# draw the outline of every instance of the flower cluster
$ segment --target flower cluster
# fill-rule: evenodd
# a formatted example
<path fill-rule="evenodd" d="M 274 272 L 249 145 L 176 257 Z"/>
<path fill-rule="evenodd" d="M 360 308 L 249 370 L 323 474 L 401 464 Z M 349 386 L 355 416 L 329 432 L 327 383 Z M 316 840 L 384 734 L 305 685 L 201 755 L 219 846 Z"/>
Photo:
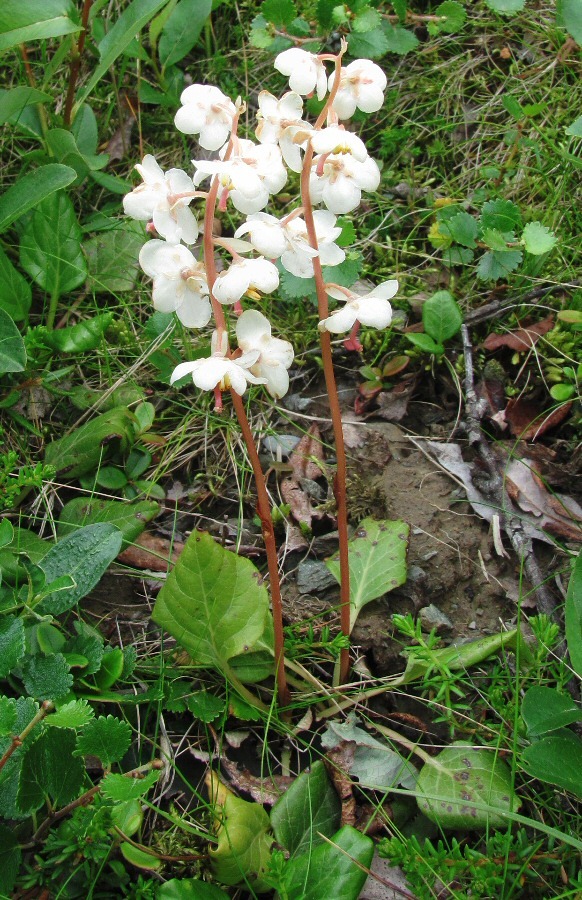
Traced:
<path fill-rule="evenodd" d="M 382 108 L 386 78 L 380 67 L 368 60 L 356 60 L 342 68 L 341 56 L 317 55 L 294 47 L 276 56 L 275 68 L 289 79 L 289 89 L 280 99 L 263 90 L 258 95 L 256 142 L 237 136 L 238 119 L 245 107 L 240 98 L 233 102 L 215 86 L 194 84 L 184 89 L 174 123 L 183 134 L 196 135 L 202 149 L 217 152 L 217 158 L 193 160 L 193 175 L 173 167 L 165 172 L 150 154 L 136 168 L 143 182 L 124 198 L 125 214 L 148 223 L 147 231 L 155 236 L 142 247 L 139 265 L 152 280 L 154 309 L 174 313 L 186 328 L 203 328 L 215 317 L 210 356 L 178 365 L 172 376 L 172 384 L 189 374 L 198 388 L 213 391 L 220 406 L 220 392 L 229 388 L 241 396 L 249 384 L 262 384 L 277 399 L 287 393 L 294 352 L 291 343 L 273 336 L 270 321 L 257 309 L 243 309 L 242 300 L 258 301 L 278 288 L 280 267 L 300 279 L 314 278 L 314 260 L 329 268 L 343 263 L 346 252 L 336 243 L 342 231 L 336 216 L 354 211 L 361 200 L 362 191 L 377 190 L 381 173 L 360 138 L 341 123 L 359 110 L 370 113 Z M 388 281 L 362 296 L 334 284 L 325 285 L 326 296 L 343 304 L 319 322 L 319 330 L 337 334 L 351 332 L 345 346 L 358 350 L 357 332 L 361 324 L 384 329 L 391 321 L 390 299 L 398 289 L 397 281 Z M 264 211 L 270 200 L 287 184 L 288 170 L 302 174 L 304 204 L 281 218 Z M 230 203 L 245 219 L 231 238 L 212 234 L 216 203 L 223 212 Z M 327 97 L 323 113 L 314 125 L 304 119 L 303 98 L 315 94 L 320 101 Z M 201 200 L 204 205 L 204 239 L 198 244 L 200 227 L 191 207 Z M 228 308 L 234 318 L 237 347 L 230 347 Z M 217 261 L 217 252 L 227 252 L 230 258 Z M 334 62 L 334 72 L 327 72 L 326 62 Z"/>

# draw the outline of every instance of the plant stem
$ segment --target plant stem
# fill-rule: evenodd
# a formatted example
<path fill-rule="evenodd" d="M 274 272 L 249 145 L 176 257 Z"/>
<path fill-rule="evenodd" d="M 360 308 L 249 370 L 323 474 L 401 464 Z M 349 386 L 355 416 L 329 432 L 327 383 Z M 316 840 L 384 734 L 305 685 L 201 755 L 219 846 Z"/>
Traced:
<path fill-rule="evenodd" d="M 81 61 L 83 53 L 89 16 L 92 0 L 84 0 L 81 19 L 81 30 L 78 42 L 73 41 L 72 47 L 69 80 L 64 110 L 64 125 L 68 128 L 71 124 L 74 98 Z"/>
<path fill-rule="evenodd" d="M 231 389 L 232 402 L 247 449 L 255 479 L 257 494 L 257 505 L 267 557 L 273 611 L 274 631 L 274 644 L 276 675 L 279 703 L 285 707 L 290 703 L 290 695 L 287 683 L 284 664 L 284 643 L 282 605 L 277 550 L 267 489 L 256 446 L 241 397 Z M 214 240 L 212 232 L 212 226 L 219 186 L 219 179 L 215 177 L 207 197 L 205 209 L 203 244 L 207 279 L 216 327 L 219 333 L 226 331 L 226 324 L 223 308 L 213 296 L 212 291 L 217 275 L 214 253 Z M 232 146 L 232 139 L 224 159 L 229 159 Z M 237 125 L 233 124 L 233 135 Z"/>
<path fill-rule="evenodd" d="M 350 631 L 350 586 L 348 552 L 347 500 L 346 491 L 347 465 L 343 435 L 340 405 L 333 365 L 330 332 L 320 332 L 320 340 L 324 373 L 336 450 L 337 468 L 333 483 L 333 490 L 336 502 L 339 546 L 340 572 L 340 609 L 342 634 L 349 639 Z M 313 156 L 313 149 L 310 143 L 305 154 L 301 176 L 301 196 L 305 223 L 310 244 L 317 251 L 318 244 L 309 189 L 309 181 Z M 318 304 L 318 313 L 320 320 L 327 318 L 329 313 L 328 302 L 320 259 L 318 255 L 312 259 Z M 315 129 L 320 129 L 339 87 L 343 49 L 336 58 L 335 80 L 326 104 L 315 123 Z M 339 684 L 343 683 L 347 680 L 350 664 L 348 647 L 341 650 L 339 664 Z"/>
<path fill-rule="evenodd" d="M 49 308 L 47 316 L 46 326 L 49 331 L 53 330 L 55 321 L 58 303 L 60 296 L 60 291 L 58 285 L 50 296 Z"/>
<path fill-rule="evenodd" d="M 19 48 L 30 87 L 35 88 L 36 86 L 36 81 L 29 59 L 26 44 L 22 43 Z M 39 103 L 35 105 L 38 112 L 42 133 L 45 141 L 49 130 L 46 112 L 42 103 Z"/>
<path fill-rule="evenodd" d="M 19 735 L 13 736 L 11 743 L 0 760 L 0 772 L 12 755 L 22 744 L 28 735 L 46 716 L 50 712 L 54 709 L 54 704 L 50 701 L 44 701 L 39 710 L 33 718 Z"/>

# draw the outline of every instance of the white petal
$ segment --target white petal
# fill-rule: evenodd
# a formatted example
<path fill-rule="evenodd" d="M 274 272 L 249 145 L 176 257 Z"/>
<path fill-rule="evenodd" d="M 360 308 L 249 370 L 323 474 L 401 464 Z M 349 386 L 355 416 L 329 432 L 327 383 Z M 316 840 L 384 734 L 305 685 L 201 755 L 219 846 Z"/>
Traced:
<path fill-rule="evenodd" d="M 372 113 L 381 109 L 384 103 L 384 95 L 381 88 L 374 84 L 364 85 L 360 88 L 357 104 L 359 109 L 366 113 Z"/>
<path fill-rule="evenodd" d="M 388 300 L 392 298 L 397 293 L 399 285 L 397 280 L 393 279 L 382 283 L 374 288 L 367 296 L 377 298 Z"/>
<path fill-rule="evenodd" d="M 312 256 L 300 252 L 295 249 L 291 249 L 284 252 L 281 257 L 281 263 L 287 271 L 299 278 L 311 278 L 315 275 L 312 261 Z M 315 251 L 313 256 L 318 255 Z"/>
<path fill-rule="evenodd" d="M 248 289 L 250 282 L 250 274 L 245 265 L 234 263 L 226 271 L 219 274 L 215 281 L 213 289 L 213 294 L 216 300 L 223 304 L 232 304 L 241 299 Z"/>
<path fill-rule="evenodd" d="M 384 328 L 388 326 L 392 319 L 392 309 L 390 303 L 384 299 L 368 296 L 359 299 L 354 305 L 357 309 L 357 319 L 364 325 L 372 326 L 378 329 Z"/>
<path fill-rule="evenodd" d="M 174 213 L 180 232 L 180 239 L 188 244 L 194 244 L 198 238 L 199 230 L 198 223 L 192 211 L 187 207 L 176 208 Z"/>
<path fill-rule="evenodd" d="M 269 200 L 269 192 L 267 187 L 261 184 L 261 187 L 257 194 L 251 197 L 247 196 L 237 189 L 231 191 L 229 195 L 235 208 L 244 214 L 252 214 L 260 211 L 266 206 Z"/>
<path fill-rule="evenodd" d="M 204 125 L 200 131 L 199 142 L 202 148 L 212 151 L 220 150 L 227 141 L 230 135 L 230 125 L 215 121 Z"/>
<path fill-rule="evenodd" d="M 199 360 L 181 363 L 175 368 L 170 379 L 170 384 L 172 384 L 195 371 L 195 369 L 199 367 L 201 361 Z"/>
<path fill-rule="evenodd" d="M 280 364 L 273 364 L 275 365 L 263 366 L 260 367 L 260 372 L 266 379 L 266 386 L 269 393 L 276 399 L 281 399 L 287 392 L 289 388 L 289 376 L 286 368 Z"/>
<path fill-rule="evenodd" d="M 165 179 L 171 193 L 176 194 L 184 193 L 193 191 L 193 185 L 192 178 L 184 171 L 177 168 L 172 168 L 166 174 Z M 186 205 L 192 201 L 188 198 L 183 198 L 180 202 Z"/>
<path fill-rule="evenodd" d="M 380 171 L 374 159 L 368 157 L 363 163 L 353 163 L 354 177 L 357 183 L 363 190 L 374 191 L 378 188 L 380 181 Z"/>
<path fill-rule="evenodd" d="M 326 319 L 319 323 L 319 330 L 326 330 L 332 333 L 345 333 L 350 331 L 357 319 L 357 311 L 352 303 L 346 303 L 344 307 L 335 311 Z"/>
<path fill-rule="evenodd" d="M 348 90 L 341 90 L 340 88 L 333 101 L 332 106 L 339 118 L 343 120 L 351 118 L 355 113 L 357 106 L 355 94 Z"/>
<path fill-rule="evenodd" d="M 252 260 L 248 260 L 249 284 L 257 288 L 264 293 L 269 293 L 275 290 L 279 284 L 279 273 L 277 267 L 272 263 L 262 257 Z"/>
<path fill-rule="evenodd" d="M 160 251 L 164 251 L 167 246 L 165 241 L 154 239 L 145 243 L 140 252 L 139 257 L 139 263 L 145 274 L 153 279 L 159 272 Z"/>
<path fill-rule="evenodd" d="M 268 319 L 261 313 L 255 310 L 245 310 L 237 320 L 236 329 L 237 340 L 241 349 L 245 351 L 257 346 L 265 336 L 271 337 L 271 325 Z"/>
<path fill-rule="evenodd" d="M 151 183 L 163 182 L 165 176 L 163 171 L 153 156 L 148 153 L 143 159 L 141 164 L 135 165 L 135 168 L 143 178 L 144 182 Z"/>
<path fill-rule="evenodd" d="M 353 210 L 359 205 L 361 198 L 361 190 L 353 181 L 340 174 L 334 183 L 328 183 L 323 187 L 322 198 L 329 210 L 336 214 L 341 214 L 349 212 Z"/>
<path fill-rule="evenodd" d="M 159 235 L 172 244 L 178 244 L 181 238 L 181 230 L 176 219 L 172 215 L 167 207 L 155 209 L 152 217 L 154 226 Z"/>
<path fill-rule="evenodd" d="M 174 119 L 175 127 L 181 132 L 185 134 L 198 134 L 206 121 L 206 111 L 192 104 L 181 107 L 176 113 Z"/>
<path fill-rule="evenodd" d="M 138 188 L 124 196 L 123 203 L 124 213 L 134 219 L 141 221 L 146 221 L 151 219 L 154 211 L 159 201 L 159 192 L 153 189 L 149 189 L 141 184 Z"/>
<path fill-rule="evenodd" d="M 334 243 L 325 243 L 320 246 L 320 252 L 319 254 L 322 265 L 329 266 L 335 266 L 341 264 L 345 259 L 345 251 Z"/>
<path fill-rule="evenodd" d="M 211 318 L 212 314 L 212 309 L 208 297 L 203 297 L 198 293 L 192 291 L 186 290 L 182 302 L 176 310 L 176 315 L 185 327 L 190 328 L 201 328 L 207 325 Z"/>
<path fill-rule="evenodd" d="M 162 274 L 155 277 L 152 293 L 153 305 L 156 310 L 167 313 L 175 311 L 182 304 L 185 286 L 183 282 L 166 276 Z"/>
<path fill-rule="evenodd" d="M 221 382 L 228 371 L 231 364 L 231 362 L 223 358 L 212 357 L 197 361 L 200 365 L 193 372 L 193 381 L 196 386 L 203 390 L 212 390 Z"/>

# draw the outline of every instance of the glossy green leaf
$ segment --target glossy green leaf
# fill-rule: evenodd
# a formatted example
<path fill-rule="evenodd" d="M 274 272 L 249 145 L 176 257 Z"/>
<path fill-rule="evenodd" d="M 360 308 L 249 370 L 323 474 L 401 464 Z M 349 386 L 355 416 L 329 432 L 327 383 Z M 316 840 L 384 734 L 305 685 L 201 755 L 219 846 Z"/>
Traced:
<path fill-rule="evenodd" d="M 216 667 L 228 672 L 228 660 L 251 649 L 265 631 L 269 610 L 268 594 L 253 563 L 224 548 L 207 533 L 194 531 L 188 539 L 178 560 L 159 593 L 154 607 L 153 618 L 156 623 L 167 630 L 188 652 L 197 664 Z"/>
<path fill-rule="evenodd" d="M 351 606 L 350 629 L 354 626 L 357 617 L 364 605 L 396 588 L 406 581 L 406 556 L 408 547 L 409 527 L 404 521 L 378 521 L 368 518 L 361 522 L 354 536 L 349 543 L 350 601 Z M 339 583 L 340 581 L 339 553 L 325 562 L 327 566 Z"/>
<path fill-rule="evenodd" d="M 459 306 L 449 291 L 443 290 L 436 293 L 425 302 L 422 307 L 422 321 L 427 334 L 440 344 L 453 337 L 460 330 L 463 320 L 462 313 Z"/>
<path fill-rule="evenodd" d="M 16 117 L 28 106 L 35 104 L 51 101 L 50 95 L 35 88 L 23 85 L 7 90 L 0 90 L 0 125 Z"/>
<path fill-rule="evenodd" d="M 22 176 L 6 191 L 0 197 L 0 233 L 4 232 L 11 224 L 51 195 L 73 183 L 77 176 L 75 170 L 67 166 L 55 163 L 42 166 Z"/>
<path fill-rule="evenodd" d="M 547 736 L 532 744 L 524 750 L 521 758 L 522 766 L 528 774 L 544 782 L 553 784 L 574 794 L 582 800 L 582 768 L 580 764 L 582 757 L 582 742 L 576 734 L 565 729 L 561 734 Z"/>
<path fill-rule="evenodd" d="M 98 46 L 100 60 L 89 79 L 78 95 L 76 102 L 76 110 L 87 99 L 100 80 L 107 72 L 115 60 L 121 55 L 141 29 L 165 6 L 168 0 L 132 0 L 100 42 Z"/>
<path fill-rule="evenodd" d="M 313 849 L 289 861 L 285 875 L 285 884 L 288 897 L 299 898 L 303 900 L 322 900 L 322 898 L 337 898 L 343 900 L 357 900 L 368 876 L 366 871 L 371 865 L 374 848 L 372 840 L 350 826 L 344 826 L 331 837 L 331 843 L 325 841 Z"/>
<path fill-rule="evenodd" d="M 557 0 L 557 12 L 558 20 L 565 28 L 578 45 L 582 46 L 582 3 L 578 0 Z"/>
<path fill-rule="evenodd" d="M 437 356 L 441 356 L 444 353 L 445 349 L 443 345 L 435 341 L 430 335 L 422 333 L 406 333 L 405 336 L 407 340 L 423 352 L 432 354 Z"/>
<path fill-rule="evenodd" d="M 24 624 L 21 618 L 10 615 L 4 615 L 0 617 L 0 678 L 5 678 L 12 669 L 16 667 L 23 658 L 25 653 L 25 641 Z"/>
<path fill-rule="evenodd" d="M 19 560 L 18 553 L 25 553 L 32 563 L 38 563 L 48 551 L 52 545 L 52 541 L 40 538 L 36 533 L 24 528 L 15 528 L 14 537 L 10 545 L 0 551 L 0 568 L 3 582 L 7 581 L 13 583 L 18 580 L 19 573 L 22 574 L 23 570 Z"/>
<path fill-rule="evenodd" d="M 72 123 L 70 131 L 76 142 L 77 150 L 85 157 L 95 156 L 98 151 L 98 128 L 96 118 L 94 112 L 88 104 L 83 104 L 78 110 Z"/>
<path fill-rule="evenodd" d="M 22 321 L 26 319 L 30 308 L 32 295 L 30 285 L 12 264 L 5 252 L 0 245 L 0 308 L 16 321 Z"/>
<path fill-rule="evenodd" d="M 61 353 L 80 353 L 94 350 L 101 346 L 105 332 L 112 322 L 115 314 L 111 312 L 105 312 L 94 317 L 83 321 L 75 325 L 52 331 L 43 336 L 43 343 Z"/>
<path fill-rule="evenodd" d="M 41 567 L 45 573 L 48 584 L 65 573 L 75 580 L 76 587 L 71 590 L 51 596 L 42 601 L 38 609 L 42 614 L 57 615 L 71 608 L 91 591 L 120 551 L 122 540 L 122 535 L 119 529 L 107 523 L 97 523 L 80 529 L 59 541 L 44 557 L 41 562 Z"/>
<path fill-rule="evenodd" d="M 132 290 L 139 270 L 138 257 L 145 240 L 145 232 L 142 222 L 119 222 L 114 229 L 97 234 L 83 244 L 87 260 L 89 287 L 96 293 L 117 293 Z"/>
<path fill-rule="evenodd" d="M 122 841 L 120 845 L 120 850 L 125 860 L 135 867 L 149 871 L 156 871 L 162 867 L 163 862 L 158 856 L 153 853 L 149 853 L 141 849 L 130 844 L 126 841 Z"/>
<path fill-rule="evenodd" d="M 111 811 L 112 822 L 125 836 L 130 837 L 136 833 L 140 828 L 143 822 L 144 814 L 142 808 L 142 804 L 136 799 L 132 799 L 116 804 Z"/>
<path fill-rule="evenodd" d="M 61 705 L 57 711 L 46 717 L 45 722 L 47 727 L 78 729 L 83 727 L 94 718 L 95 714 L 93 709 L 85 699 L 75 699 Z"/>
<path fill-rule="evenodd" d="M 69 0 L 13 0 L 2 0 L 0 7 L 0 51 L 31 41 L 61 36 L 79 31 L 81 26 L 72 20 L 77 16 L 74 4 Z"/>
<path fill-rule="evenodd" d="M 4 548 L 13 542 L 15 534 L 14 527 L 8 518 L 5 518 L 0 521 L 0 549 Z"/>
<path fill-rule="evenodd" d="M 9 314 L 0 307 L 0 374 L 12 372 L 19 372 L 24 371 L 26 364 L 26 351 L 23 339 L 18 329 Z"/>
<path fill-rule="evenodd" d="M 228 900 L 228 895 L 215 885 L 198 879 L 182 879 L 174 878 L 159 886 L 157 890 L 157 898 L 165 900 Z"/>
<path fill-rule="evenodd" d="M 109 690 L 121 677 L 124 669 L 124 656 L 121 648 L 113 648 L 103 654 L 100 668 L 95 677 L 96 682 L 101 691 Z"/>
<path fill-rule="evenodd" d="M 135 432 L 135 418 L 129 409 L 122 407 L 116 407 L 79 427 L 71 433 L 47 445 L 45 452 L 45 463 L 55 466 L 60 479 L 71 480 L 96 469 L 109 452 L 119 446 L 124 450 L 132 443 Z"/>
<path fill-rule="evenodd" d="M 212 10 L 212 0 L 199 0 L 193 5 L 190 0 L 179 0 L 164 25 L 159 42 L 158 48 L 160 63 L 164 69 L 179 62 L 190 52 L 197 42 L 206 21 Z"/>
<path fill-rule="evenodd" d="M 147 525 L 159 512 L 159 504 L 153 501 L 145 500 L 132 503 L 116 500 L 102 500 L 94 498 L 75 498 L 65 505 L 60 514 L 57 526 L 57 535 L 62 537 L 75 531 L 81 526 L 102 522 L 106 522 L 116 526 L 122 533 L 122 550 L 137 539 Z"/>
<path fill-rule="evenodd" d="M 17 801 L 22 812 L 30 813 L 40 808 L 47 797 L 51 799 L 53 808 L 63 806 L 76 798 L 80 791 L 85 775 L 85 771 L 82 761 L 73 756 L 75 745 L 75 735 L 72 730 L 47 730 L 33 743 L 24 756 L 22 764 L 22 772 Z"/>
<path fill-rule="evenodd" d="M 234 795 L 222 784 L 215 773 L 211 771 L 209 775 L 209 793 L 217 825 L 216 836 L 218 845 L 209 847 L 209 856 L 212 872 L 219 882 L 226 885 L 234 885 L 244 882 L 249 882 L 259 891 L 266 886 L 261 880 L 269 861 L 273 839 L 269 834 L 270 828 L 269 816 L 260 804 L 246 801 Z"/>
<path fill-rule="evenodd" d="M 99 758 L 104 768 L 109 766 L 113 763 L 121 761 L 127 752 L 131 742 L 131 727 L 128 723 L 113 716 L 109 715 L 95 718 L 89 721 L 77 738 L 76 749 L 75 753 L 79 755 L 93 755 Z"/>
<path fill-rule="evenodd" d="M 107 154 L 95 154 L 87 155 L 82 153 L 79 148 L 72 132 L 65 129 L 53 128 L 46 134 L 46 142 L 52 155 L 58 162 L 71 167 L 77 172 L 77 182 L 81 181 L 92 171 L 101 169 L 108 161 Z"/>
<path fill-rule="evenodd" d="M 521 804 L 513 789 L 511 771 L 505 762 L 501 760 L 494 749 L 478 748 L 463 742 L 455 742 L 440 752 L 430 763 L 425 763 L 418 778 L 416 793 L 418 806 L 426 816 L 444 829 L 471 829 L 500 828 L 507 825 L 507 812 L 517 811 Z"/>
<path fill-rule="evenodd" d="M 311 771 L 300 774 L 278 800 L 271 812 L 271 824 L 276 840 L 293 856 L 297 856 L 323 842 L 321 835 L 330 837 L 336 832 L 340 824 L 341 808 L 339 797 L 328 776 L 323 762 L 319 761 L 312 766 Z"/>
<path fill-rule="evenodd" d="M 22 267 L 39 286 L 52 294 L 60 295 L 73 289 L 83 283 L 87 272 L 85 259 L 81 247 L 81 231 L 72 202 L 65 192 L 57 192 L 41 201 L 23 230 L 20 240 L 20 262 Z"/>
<path fill-rule="evenodd" d="M 545 686 L 536 685 L 529 688 L 523 697 L 521 713 L 527 728 L 527 736 L 531 739 L 582 720 L 582 708 L 567 694 L 560 693 L 556 690 Z"/>
<path fill-rule="evenodd" d="M 578 675 L 582 677 L 582 551 L 580 551 L 574 563 L 568 587 L 565 608 L 565 629 L 568 651 L 572 667 Z"/>

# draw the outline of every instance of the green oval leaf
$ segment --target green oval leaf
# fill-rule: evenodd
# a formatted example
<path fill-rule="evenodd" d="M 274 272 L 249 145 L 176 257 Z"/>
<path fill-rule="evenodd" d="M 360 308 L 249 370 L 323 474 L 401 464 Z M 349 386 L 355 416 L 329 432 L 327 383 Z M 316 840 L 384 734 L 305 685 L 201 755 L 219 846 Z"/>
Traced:
<path fill-rule="evenodd" d="M 578 675 L 582 677 L 582 551 L 580 551 L 575 561 L 568 587 L 565 609 L 565 628 L 567 645 L 571 664 Z"/>
<path fill-rule="evenodd" d="M 24 371 L 27 359 L 25 347 L 23 339 L 18 329 L 9 314 L 0 307 L 0 373 L 19 372 Z"/>
<path fill-rule="evenodd" d="M 271 815 L 271 825 L 278 843 L 293 855 L 298 855 L 321 843 L 324 839 L 321 835 L 331 837 L 337 830 L 340 823 L 341 807 L 339 798 L 327 775 L 323 762 L 317 761 L 308 772 L 304 772 L 296 778 L 274 806 Z"/>
<path fill-rule="evenodd" d="M 301 897 L 301 900 L 322 900 L 322 898 L 345 898 L 345 900 L 357 900 L 367 878 L 367 873 L 372 861 L 374 846 L 371 839 L 350 826 L 343 826 L 330 840 L 319 845 L 311 852 L 309 851 L 289 861 L 285 875 L 285 883 L 288 897 Z"/>
<path fill-rule="evenodd" d="M 62 353 L 79 353 L 94 350 L 100 346 L 105 332 L 113 320 L 114 316 L 113 312 L 106 312 L 72 326 L 47 333 L 43 337 L 44 344 Z"/>
<path fill-rule="evenodd" d="M 71 433 L 47 445 L 45 453 L 45 464 L 54 465 L 60 478 L 73 479 L 88 472 L 95 470 L 110 448 L 119 440 L 122 449 L 126 449 L 132 441 L 135 433 L 135 418 L 129 409 L 122 407 L 116 407 L 81 426 Z"/>
<path fill-rule="evenodd" d="M 526 772 L 541 781 L 552 784 L 569 791 L 582 799 L 582 770 L 580 763 L 582 756 L 582 741 L 574 733 L 565 731 L 561 734 L 548 736 L 526 748 L 522 755 L 522 765 Z"/>
<path fill-rule="evenodd" d="M 426 333 L 441 345 L 460 331 L 463 319 L 460 308 L 449 291 L 444 290 L 436 293 L 423 304 L 422 311 L 422 319 Z"/>
<path fill-rule="evenodd" d="M 59 164 L 48 164 L 32 171 L 23 176 L 4 193 L 0 197 L 0 234 L 4 231 L 15 221 L 46 198 L 73 183 L 78 175 L 73 168 Z"/>
<path fill-rule="evenodd" d="M 116 500 L 101 500 L 94 498 L 75 498 L 65 505 L 60 514 L 57 526 L 57 533 L 59 537 L 63 537 L 78 530 L 82 526 L 102 522 L 106 522 L 116 526 L 121 531 L 123 539 L 122 550 L 142 533 L 146 526 L 158 513 L 160 508 L 157 502 L 145 500 L 133 503 Z"/>
<path fill-rule="evenodd" d="M 51 100 L 50 95 L 34 88 L 22 85 L 9 90 L 4 90 L 0 91 L 0 125 L 8 121 L 13 117 L 18 117 L 19 113 L 28 106 L 35 104 L 47 102 Z"/>
<path fill-rule="evenodd" d="M 190 52 L 197 42 L 205 22 L 212 9 L 212 0 L 199 0 L 195 5 L 188 0 L 180 0 L 174 8 L 164 25 L 159 43 L 159 56 L 161 65 L 164 69 L 179 62 Z"/>
<path fill-rule="evenodd" d="M 545 686 L 533 686 L 527 690 L 523 699 L 521 713 L 527 727 L 528 738 L 536 737 L 566 726 L 582 719 L 582 708 L 568 695 L 560 693 L 556 690 Z"/>
<path fill-rule="evenodd" d="M 87 274 L 86 263 L 81 247 L 81 231 L 71 199 L 63 192 L 53 194 L 40 202 L 25 227 L 20 239 L 20 262 L 22 267 L 39 286 L 52 294 L 60 295 L 73 289 L 83 283 Z"/>
<path fill-rule="evenodd" d="M 0 308 L 10 315 L 13 320 L 22 321 L 26 319 L 30 308 L 32 295 L 30 285 L 12 264 L 2 248 L 0 246 Z"/>
<path fill-rule="evenodd" d="M 80 31 L 80 26 L 72 20 L 76 15 L 75 5 L 69 0 L 27 0 L 23 4 L 22 0 L 4 0 L 0 6 L 0 51 L 30 41 L 60 36 Z"/>

